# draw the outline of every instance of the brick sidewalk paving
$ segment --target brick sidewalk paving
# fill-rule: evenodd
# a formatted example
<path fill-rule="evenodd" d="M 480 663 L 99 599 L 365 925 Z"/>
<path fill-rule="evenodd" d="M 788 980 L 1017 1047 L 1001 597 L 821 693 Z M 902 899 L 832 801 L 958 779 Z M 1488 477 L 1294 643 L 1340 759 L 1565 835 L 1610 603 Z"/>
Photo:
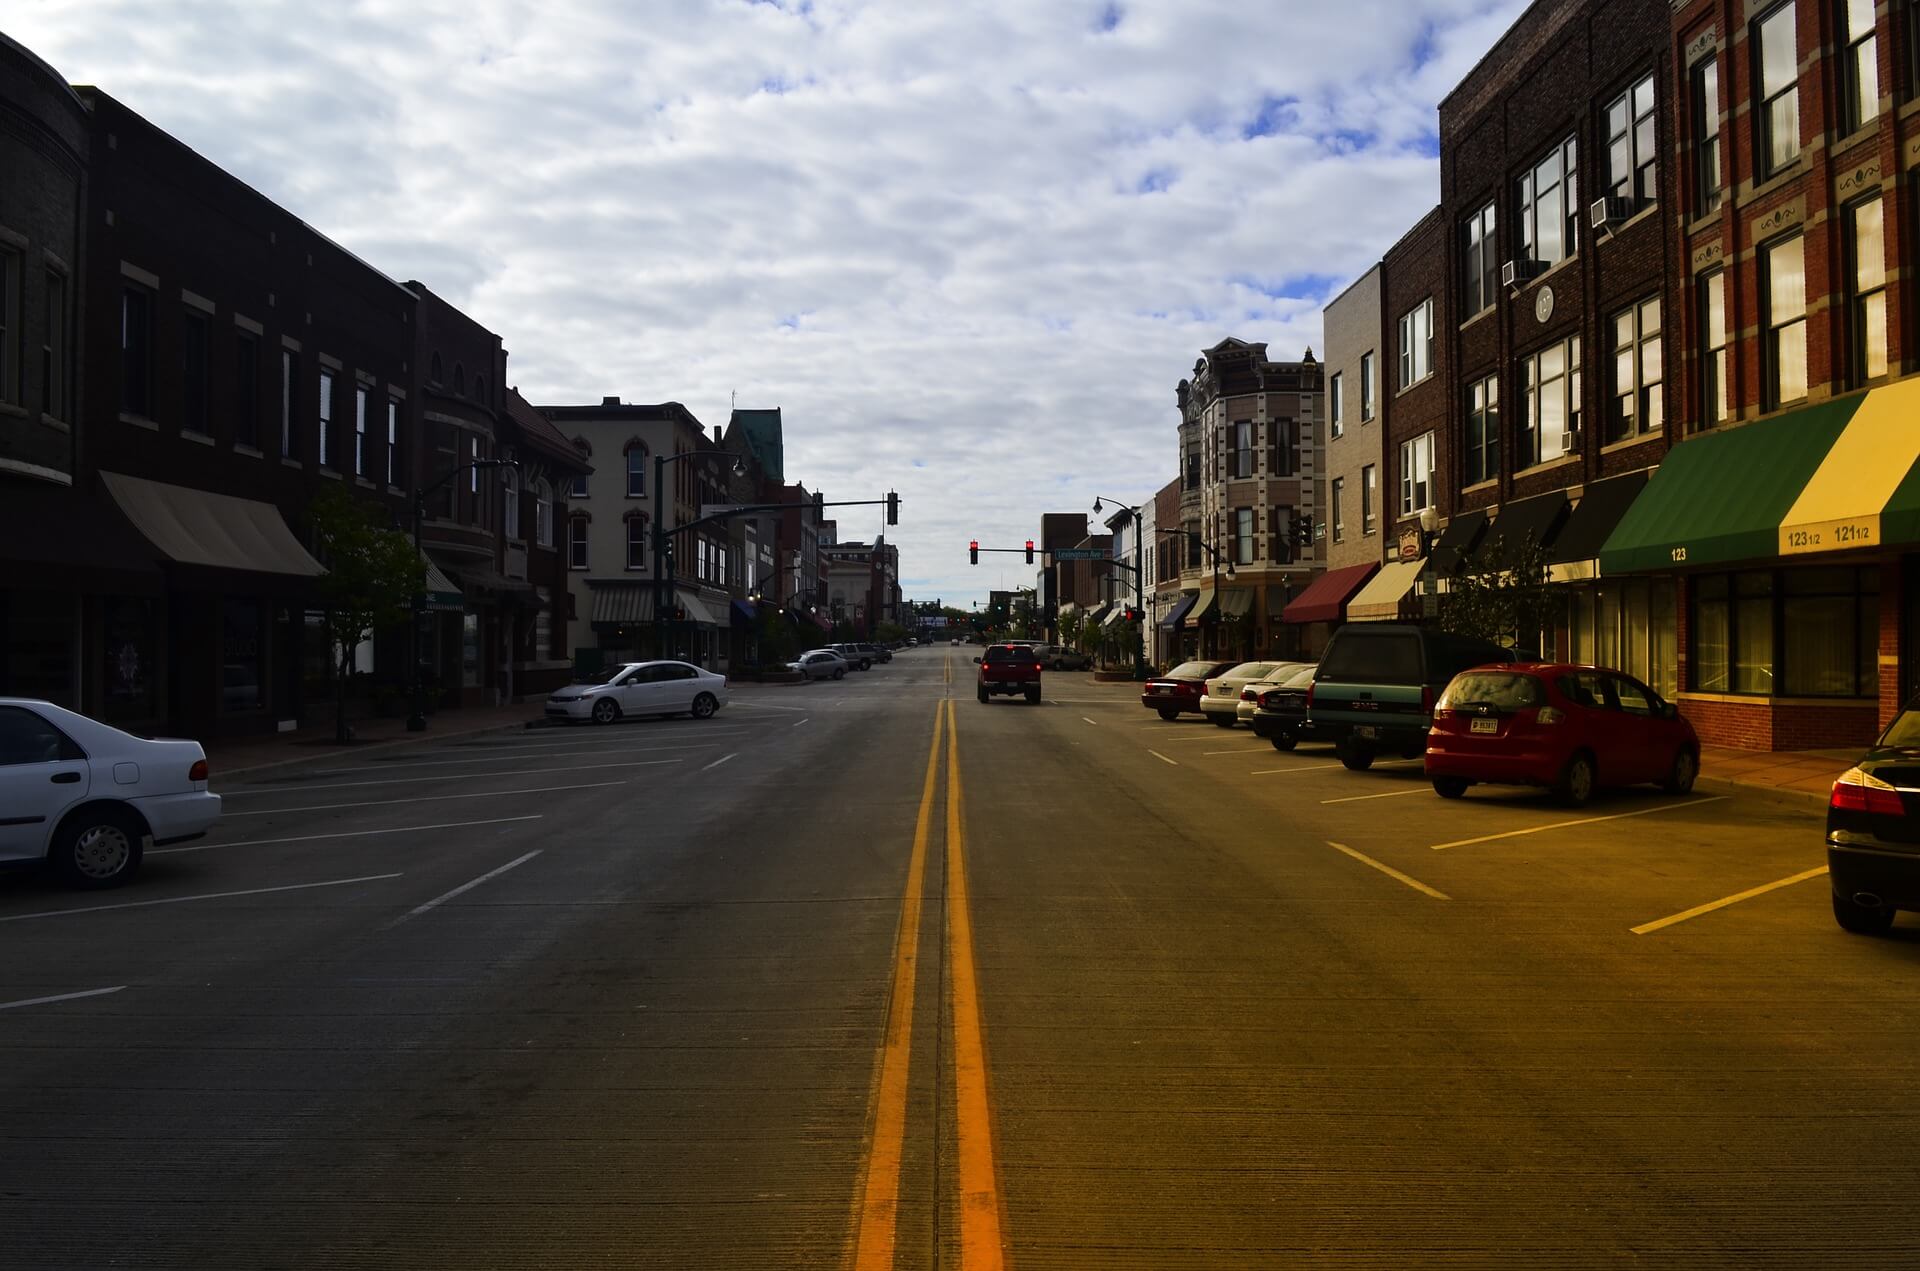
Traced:
<path fill-rule="evenodd" d="M 1709 746 L 1702 746 L 1700 784 L 1726 789 L 1772 793 L 1825 807 L 1834 781 L 1857 761 L 1866 748 L 1767 752 Z"/>

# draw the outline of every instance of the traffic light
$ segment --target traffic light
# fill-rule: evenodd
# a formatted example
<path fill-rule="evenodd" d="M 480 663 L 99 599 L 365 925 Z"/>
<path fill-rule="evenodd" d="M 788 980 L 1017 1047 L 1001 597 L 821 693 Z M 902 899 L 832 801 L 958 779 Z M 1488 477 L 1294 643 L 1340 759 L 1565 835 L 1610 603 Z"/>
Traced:
<path fill-rule="evenodd" d="M 1291 524 L 1293 541 L 1297 545 L 1305 547 L 1312 545 L 1314 525 L 1311 514 L 1302 513 L 1294 516 Z"/>
<path fill-rule="evenodd" d="M 970 540 L 969 546 L 970 558 L 970 564 L 978 566 L 979 546 L 977 540 Z"/>
<path fill-rule="evenodd" d="M 898 519 L 899 497 L 897 492 L 889 491 L 886 501 L 887 512 L 886 519 L 888 525 L 898 525 Z"/>
<path fill-rule="evenodd" d="M 1034 556 L 1035 548 L 1034 541 L 1030 539 L 1025 541 L 1025 563 L 1030 565 L 1034 563 Z"/>

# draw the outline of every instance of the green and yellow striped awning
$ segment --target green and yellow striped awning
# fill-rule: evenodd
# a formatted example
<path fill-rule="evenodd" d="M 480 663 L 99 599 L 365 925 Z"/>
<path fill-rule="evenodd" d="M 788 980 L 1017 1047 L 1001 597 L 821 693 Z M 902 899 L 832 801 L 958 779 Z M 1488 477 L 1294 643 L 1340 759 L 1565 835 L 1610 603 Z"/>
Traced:
<path fill-rule="evenodd" d="M 1872 548 L 1887 544 L 1920 542 L 1920 379 L 1911 379 L 1725 431 L 1705 434 L 1674 447 L 1600 550 L 1600 573 L 1607 575 Z"/>

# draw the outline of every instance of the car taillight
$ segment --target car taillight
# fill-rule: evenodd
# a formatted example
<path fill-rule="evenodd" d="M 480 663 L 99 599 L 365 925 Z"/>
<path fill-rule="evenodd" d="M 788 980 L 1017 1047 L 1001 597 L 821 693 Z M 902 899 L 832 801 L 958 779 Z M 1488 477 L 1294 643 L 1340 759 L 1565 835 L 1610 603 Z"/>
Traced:
<path fill-rule="evenodd" d="M 1550 706 L 1545 706 L 1538 709 L 1535 717 L 1536 723 L 1544 725 L 1553 725 L 1564 719 L 1564 713 L 1558 709 Z"/>
<path fill-rule="evenodd" d="M 1044 669 L 1041 663 L 1035 662 L 1032 668 L 1037 674 Z"/>
<path fill-rule="evenodd" d="M 1315 693 L 1315 684 L 1310 683 L 1307 689 L 1305 699 L 1305 704 L 1309 709 L 1313 705 Z"/>
<path fill-rule="evenodd" d="M 1422 685 L 1421 709 L 1423 714 L 1432 715 L 1435 705 L 1435 695 L 1431 685 Z"/>
<path fill-rule="evenodd" d="M 1832 809 L 1864 812 L 1883 815 L 1903 816 L 1905 812 L 1904 802 L 1895 787 L 1856 766 L 1843 774 L 1832 787 L 1829 805 Z"/>
<path fill-rule="evenodd" d="M 1258 705 L 1270 708 L 1275 705 L 1275 700 L 1276 694 L 1269 692 L 1258 696 L 1257 701 Z"/>
<path fill-rule="evenodd" d="M 1244 688 L 1241 694 L 1241 700 L 1248 701 L 1257 701 L 1257 696 L 1251 688 Z"/>
<path fill-rule="evenodd" d="M 209 766 L 207 761 L 203 758 L 192 765 L 189 771 L 189 781 L 204 781 L 209 779 Z"/>

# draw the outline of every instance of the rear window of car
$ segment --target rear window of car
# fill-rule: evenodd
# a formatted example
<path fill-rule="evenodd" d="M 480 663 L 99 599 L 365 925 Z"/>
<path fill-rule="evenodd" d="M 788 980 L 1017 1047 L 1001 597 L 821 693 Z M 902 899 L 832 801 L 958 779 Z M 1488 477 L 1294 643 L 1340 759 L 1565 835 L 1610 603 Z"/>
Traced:
<path fill-rule="evenodd" d="M 1527 674 L 1500 672 L 1473 672 L 1455 676 L 1442 696 L 1441 705 L 1457 708 L 1484 704 L 1497 710 L 1515 710 L 1545 705 L 1544 690 L 1539 680 Z"/>
<path fill-rule="evenodd" d="M 1268 675 L 1278 664 L 1268 662 L 1245 662 L 1234 667 L 1222 678 L 1261 679 Z"/>
<path fill-rule="evenodd" d="M 1343 630 L 1335 636 L 1318 667 L 1317 679 L 1324 681 L 1403 684 L 1418 684 L 1421 680 L 1421 662 L 1418 636 L 1411 632 L 1358 632 Z"/>
<path fill-rule="evenodd" d="M 1011 648 L 1003 646 L 996 646 L 988 649 L 984 659 L 985 663 L 1002 663 L 1031 660 L 1035 656 L 1030 650 L 1023 648 Z"/>
<path fill-rule="evenodd" d="M 1215 663 L 1195 661 L 1179 664 L 1167 673 L 1167 678 L 1205 678 L 1215 673 Z"/>
<path fill-rule="evenodd" d="M 1901 712 L 1889 725 L 1878 744 L 1883 747 L 1894 748 L 1920 748 L 1920 710 L 1908 709 Z"/>

